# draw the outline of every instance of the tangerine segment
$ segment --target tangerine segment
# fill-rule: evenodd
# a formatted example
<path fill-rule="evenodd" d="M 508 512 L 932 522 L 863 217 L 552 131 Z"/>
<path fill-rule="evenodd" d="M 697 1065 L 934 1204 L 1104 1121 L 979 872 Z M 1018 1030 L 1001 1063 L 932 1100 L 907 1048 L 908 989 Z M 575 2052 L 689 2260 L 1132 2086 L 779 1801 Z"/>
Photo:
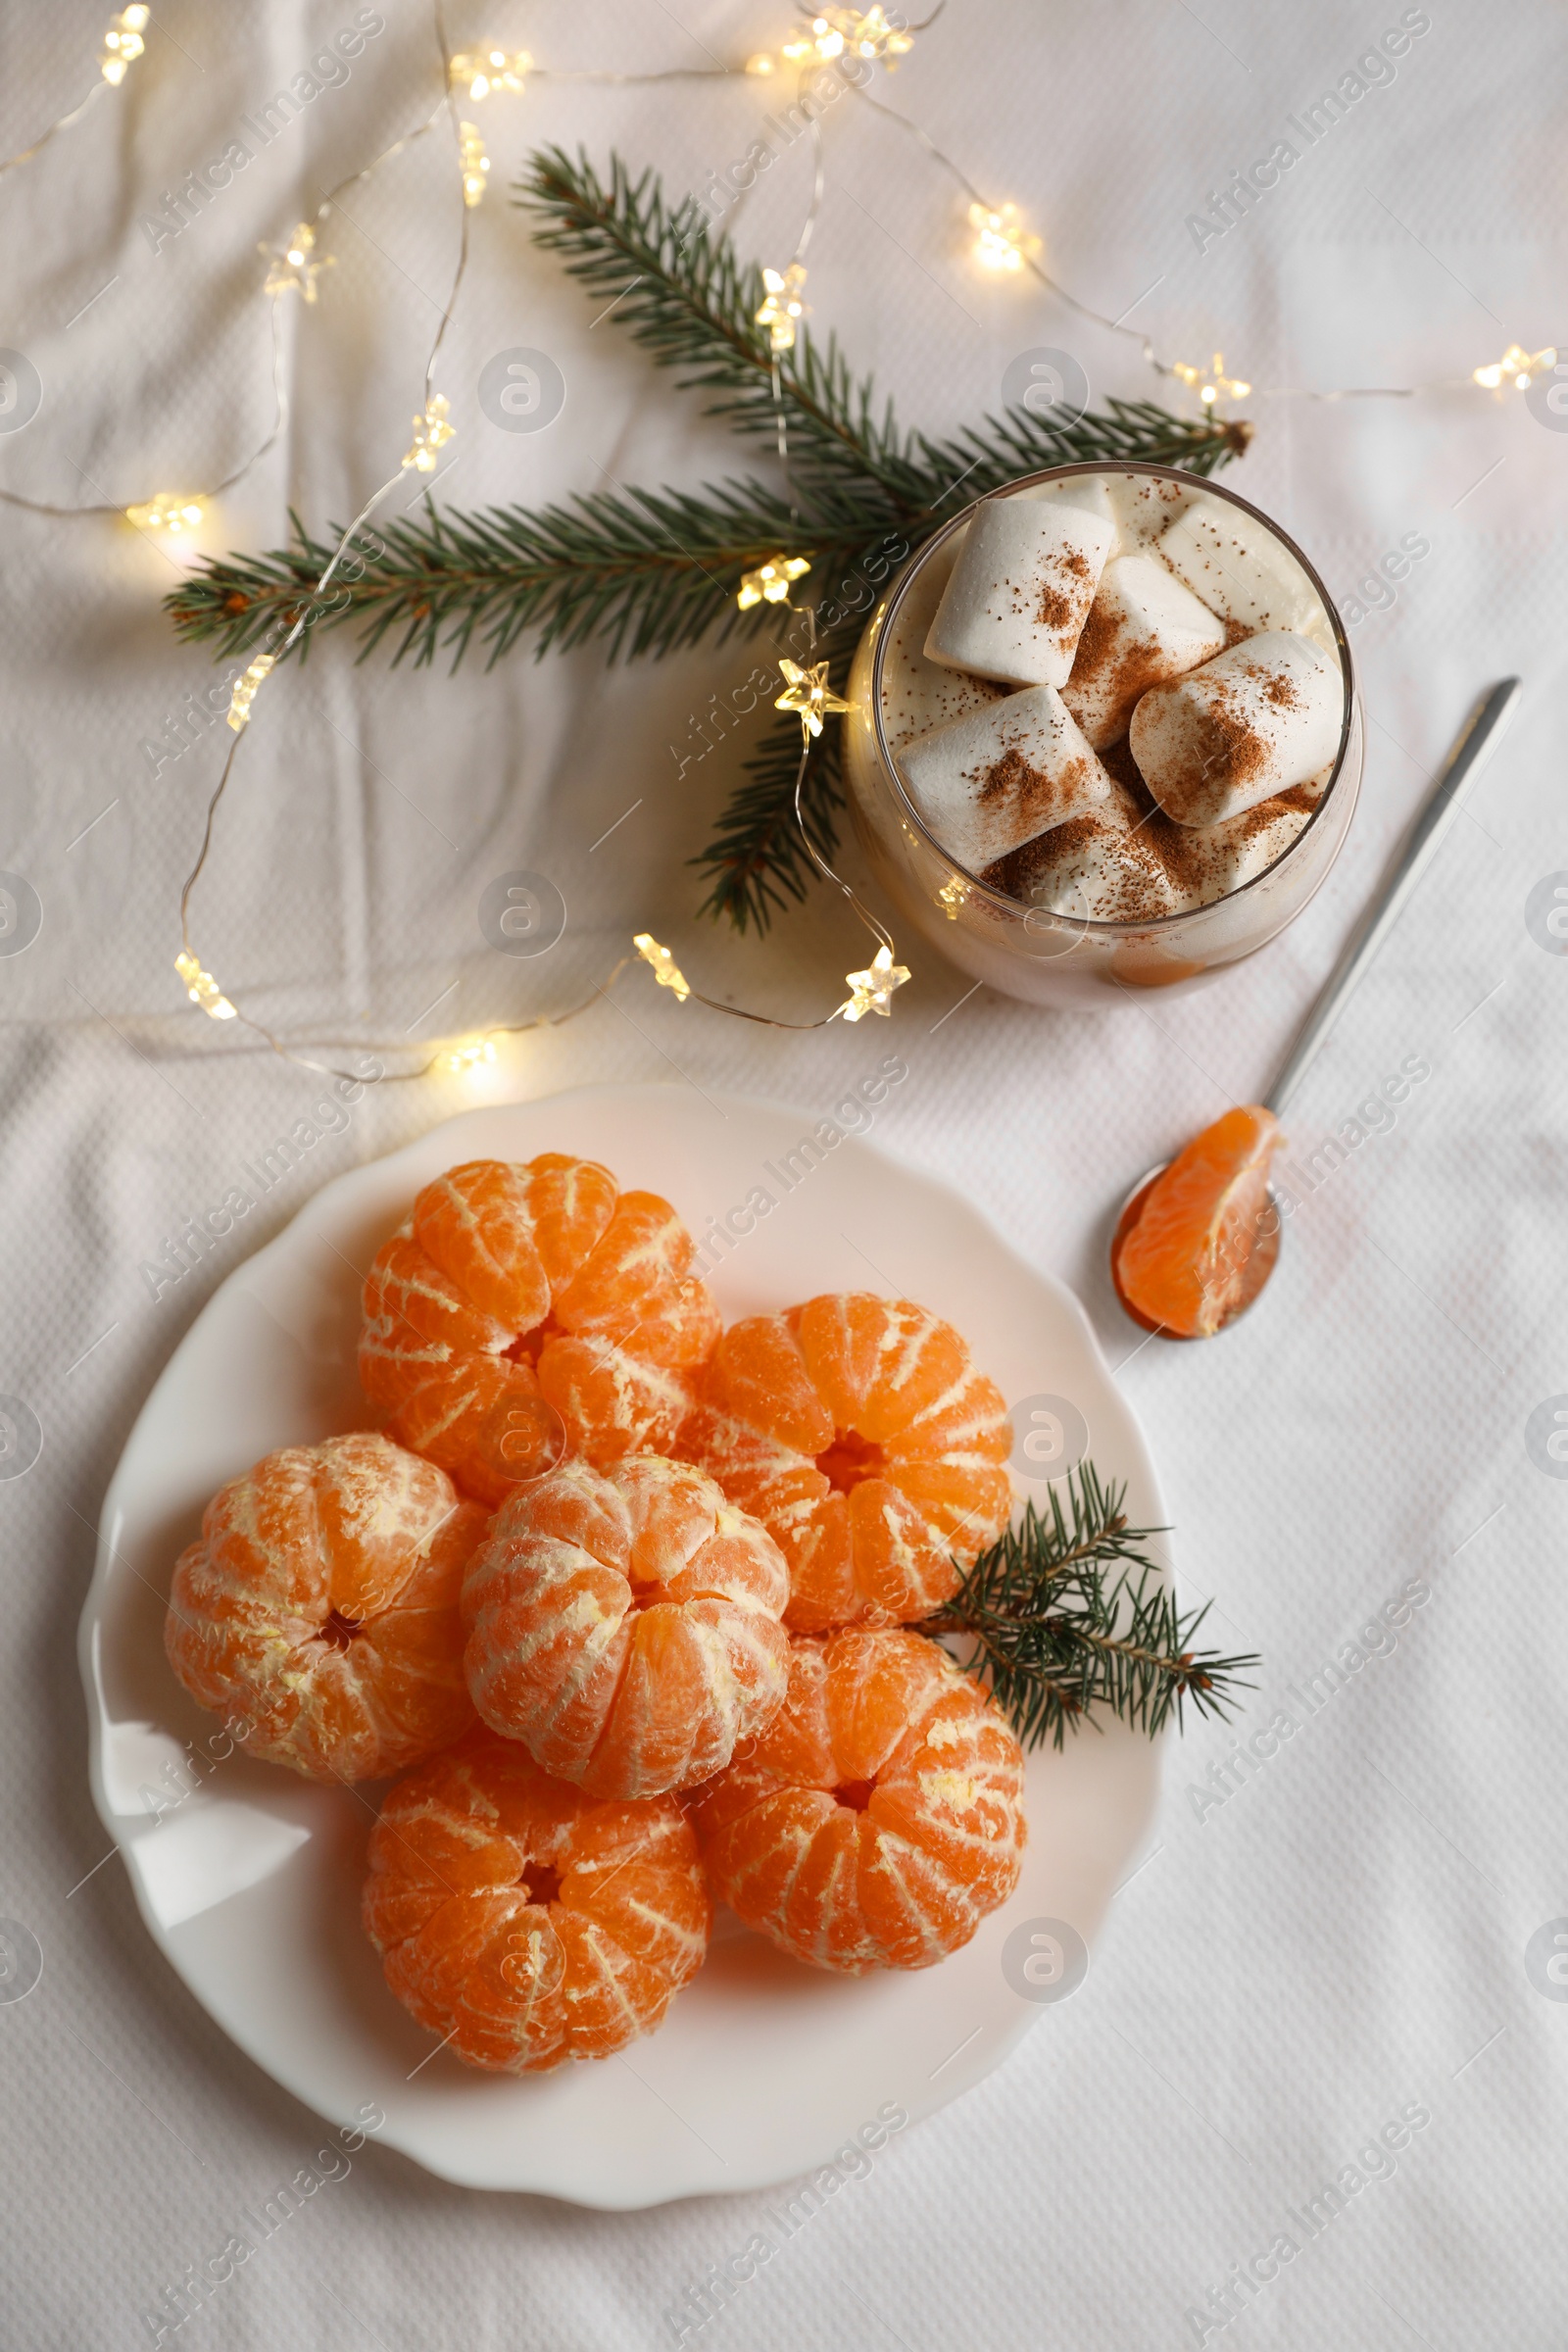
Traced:
<path fill-rule="evenodd" d="M 931 1640 L 904 1629 L 849 1629 L 827 1636 L 795 1638 L 786 1704 L 750 1751 L 693 1798 L 692 1814 L 711 1890 L 746 1922 L 805 1963 L 858 1974 L 876 1967 L 917 1968 L 931 1965 L 967 1941 L 1016 1885 L 1027 1831 L 1022 1808 L 1023 1757 L 1015 1737 L 982 1690 Z"/>
<path fill-rule="evenodd" d="M 277 1451 L 220 1490 L 205 1509 L 202 1535 L 175 1566 L 165 1629 L 166 1653 L 178 1680 L 201 1704 L 241 1721 L 246 1751 L 321 1781 L 355 1781 L 405 1770 L 460 1736 L 474 1720 L 462 1670 L 461 1588 L 464 1570 L 488 1522 L 482 1507 L 461 1497 L 443 1471 L 375 1434 L 361 1433 Z"/>
<path fill-rule="evenodd" d="M 792 1596 L 785 1622 L 794 1630 L 821 1630 L 842 1624 L 906 1622 L 928 1614 L 955 1592 L 960 1567 L 1002 1532 L 1009 1512 L 1011 1433 L 1002 1394 L 972 1364 L 967 1345 L 956 1329 L 909 1300 L 888 1301 L 868 1293 L 822 1296 L 785 1313 L 748 1317 L 725 1331 L 700 1383 L 700 1402 L 681 1431 L 678 1451 L 710 1471 L 733 1500 L 767 1525 L 791 1563 Z"/>
<path fill-rule="evenodd" d="M 471 1562 L 464 1590 L 467 1682 L 480 1715 L 495 1731 L 521 1742 L 547 1772 L 602 1796 L 648 1797 L 703 1781 L 728 1763 L 738 1741 L 760 1731 L 783 1703 L 788 1672 L 788 1640 L 779 1621 L 789 1598 L 789 1567 L 773 1539 L 695 1467 L 645 1454 L 601 1471 L 570 1461 L 511 1498 Z"/>
<path fill-rule="evenodd" d="M 479 1728 L 391 1789 L 372 1835 L 361 1915 L 393 1992 L 415 2017 L 471 2065 L 513 2073 L 544 2071 L 569 2058 L 605 2057 L 661 2025 L 673 1995 L 695 1975 L 705 1955 L 711 1911 L 692 1831 L 674 1798 L 604 1801 L 548 1777 L 517 1744 Z"/>
<path fill-rule="evenodd" d="M 1268 1195 L 1268 1171 L 1280 1135 L 1274 1114 L 1259 1105 L 1232 1109 L 1191 1141 L 1149 1189 L 1140 1216 L 1121 1242 L 1114 1272 L 1127 1298 L 1149 1321 L 1182 1337 L 1211 1337 L 1243 1297 L 1250 1260 Z"/>
<path fill-rule="evenodd" d="M 359 1371 L 368 1394 L 389 1413 L 389 1433 L 448 1470 L 468 1492 L 492 1506 L 572 1450 L 603 1466 L 631 1451 L 670 1445 L 691 1402 L 690 1371 L 710 1350 L 719 1323 L 705 1284 L 692 1271 L 696 1247 L 667 1202 L 648 1193 L 619 1193 L 612 1175 L 599 1164 L 547 1153 L 528 1163 L 474 1160 L 448 1171 L 418 1194 L 408 1221 L 378 1250 L 366 1282 Z"/>

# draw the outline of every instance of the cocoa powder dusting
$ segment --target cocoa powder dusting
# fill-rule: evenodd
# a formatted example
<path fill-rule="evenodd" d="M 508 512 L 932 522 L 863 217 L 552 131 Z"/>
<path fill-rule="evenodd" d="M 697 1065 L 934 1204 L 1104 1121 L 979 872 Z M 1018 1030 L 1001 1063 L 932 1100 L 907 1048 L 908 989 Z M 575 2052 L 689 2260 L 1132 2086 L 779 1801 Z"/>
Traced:
<path fill-rule="evenodd" d="M 1015 810 L 1021 819 L 1037 818 L 1042 826 L 1049 824 L 1053 811 L 1080 791 L 1090 776 L 1088 762 L 1080 757 L 1068 761 L 1053 776 L 1032 764 L 1016 745 L 983 770 L 966 772 L 965 780 L 974 784 L 978 803 L 988 807 L 1003 801 Z"/>
<path fill-rule="evenodd" d="M 1082 550 L 1067 548 L 1054 553 L 1045 559 L 1046 568 L 1067 575 L 1068 585 L 1059 588 L 1043 578 L 1040 584 L 1037 616 L 1042 625 L 1059 634 L 1073 629 L 1084 607 L 1086 589 L 1093 593 L 1094 574 Z"/>
<path fill-rule="evenodd" d="M 1124 624 L 1124 617 L 1097 598 L 1087 614 L 1074 658 L 1070 683 L 1087 685 L 1097 683 L 1116 658 L 1116 649 Z"/>
<path fill-rule="evenodd" d="M 1089 814 L 1049 829 L 983 870 L 981 879 L 1022 905 L 1042 906 L 1060 868 L 1073 862 L 1098 844 L 1103 845 L 1112 863 L 1097 880 L 1094 921 L 1150 922 L 1169 911 L 1169 899 L 1156 852 L 1140 831 L 1124 834 Z"/>
<path fill-rule="evenodd" d="M 1124 738 L 1137 703 L 1150 688 L 1166 680 L 1168 662 L 1155 644 L 1123 644 L 1124 619 L 1097 599 L 1085 620 L 1068 685 L 1102 693 L 1108 706 L 1107 720 L 1118 739 Z"/>
<path fill-rule="evenodd" d="M 1213 679 L 1203 706 L 1191 711 L 1191 755 L 1173 779 L 1166 779 L 1161 798 L 1185 809 L 1215 792 L 1232 786 L 1244 789 L 1265 771 L 1271 756 L 1269 742 L 1250 723 L 1228 681 Z M 1173 684 L 1151 691 L 1174 693 L 1180 690 Z"/>

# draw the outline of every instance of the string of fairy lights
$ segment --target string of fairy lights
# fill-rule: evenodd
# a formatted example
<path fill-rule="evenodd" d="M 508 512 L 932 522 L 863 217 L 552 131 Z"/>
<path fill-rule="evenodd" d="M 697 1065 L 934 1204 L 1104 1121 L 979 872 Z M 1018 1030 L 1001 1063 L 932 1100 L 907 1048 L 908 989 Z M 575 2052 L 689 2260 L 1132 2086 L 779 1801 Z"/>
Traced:
<path fill-rule="evenodd" d="M 232 1002 L 193 948 L 189 923 L 190 897 L 207 861 L 217 817 L 260 690 L 301 635 L 370 514 L 409 473 L 432 477 L 455 431 L 448 399 L 433 388 L 436 364 L 467 265 L 469 213 L 485 199 L 491 166 L 481 129 L 459 105 L 522 96 L 535 79 L 634 85 L 666 80 L 767 79 L 794 72 L 803 90 L 807 76 L 846 59 L 893 72 L 943 11 L 913 24 L 883 7 L 827 6 L 776 48 L 753 52 L 743 63 L 647 73 L 564 72 L 539 67 L 528 52 L 491 47 L 453 51 L 446 38 L 441 0 L 433 0 L 434 27 L 443 67 L 443 97 L 430 115 L 339 183 L 280 245 L 261 248 L 267 265 L 261 290 L 271 303 L 274 422 L 241 466 L 207 492 L 162 492 L 132 503 L 59 507 L 0 489 L 0 500 L 52 517 L 116 514 L 139 531 L 176 542 L 197 530 L 211 501 L 242 480 L 276 444 L 288 417 L 278 318 L 289 294 L 312 306 L 335 257 L 318 250 L 323 225 L 344 192 L 448 120 L 462 199 L 462 236 L 452 285 L 425 366 L 422 403 L 400 464 L 343 533 L 314 591 L 275 649 L 258 654 L 233 683 L 226 719 L 233 738 L 209 805 L 203 842 L 180 900 L 181 949 L 174 962 L 191 1002 L 216 1021 L 237 1020 L 282 1057 L 320 1072 L 328 1066 L 285 1044 Z M 916 142 L 964 198 L 974 266 L 1001 276 L 1030 274 L 1056 299 L 1103 331 L 1134 340 L 1152 369 L 1186 386 L 1209 415 L 1248 396 L 1307 399 L 1403 398 L 1472 386 L 1495 394 L 1525 391 L 1559 359 L 1554 346 L 1530 353 L 1517 342 L 1465 376 L 1410 386 L 1355 387 L 1256 386 L 1228 370 L 1218 350 L 1206 366 L 1161 356 L 1149 335 L 1083 303 L 1045 268 L 1043 238 L 1016 204 L 984 192 L 917 122 L 875 98 L 858 75 L 845 83 L 862 103 Z M 675 999 L 778 1029 L 813 1029 L 889 1012 L 893 992 L 910 977 L 884 926 L 814 849 L 802 822 L 808 854 L 878 943 L 867 967 L 845 977 L 851 995 L 819 1020 L 795 1024 L 715 1000 L 691 985 L 668 950 L 644 931 L 582 1004 L 439 1049 L 416 1069 L 385 1073 L 380 1083 L 476 1067 L 495 1058 L 494 1039 L 564 1022 L 591 1008 L 637 958 Z M 788 485 L 788 438 L 777 366 L 808 314 L 806 256 L 822 202 L 826 170 L 819 122 L 809 122 L 814 164 L 809 209 L 794 252 L 782 268 L 763 267 L 763 301 L 756 314 L 773 355 L 779 453 Z M 100 91 L 121 87 L 145 52 L 151 9 L 135 3 L 116 12 L 102 37 L 98 80 L 80 103 L 0 167 L 0 176 L 27 163 L 81 120 Z M 800 715 L 804 748 L 794 795 L 797 820 L 808 758 L 826 716 L 853 709 L 827 687 L 827 664 L 780 661 L 783 689 L 774 707 Z M 743 611 L 760 602 L 796 610 L 790 588 L 810 570 L 809 559 L 777 554 L 744 575 L 736 600 Z"/>

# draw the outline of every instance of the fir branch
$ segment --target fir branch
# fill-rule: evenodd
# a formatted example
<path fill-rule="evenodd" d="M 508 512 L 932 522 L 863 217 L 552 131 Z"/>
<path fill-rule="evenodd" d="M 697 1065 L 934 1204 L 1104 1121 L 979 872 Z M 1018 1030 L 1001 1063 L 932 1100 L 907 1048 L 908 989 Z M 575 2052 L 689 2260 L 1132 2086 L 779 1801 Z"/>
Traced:
<path fill-rule="evenodd" d="M 613 318 L 662 365 L 676 369 L 681 387 L 709 390 L 708 411 L 744 435 L 777 447 L 779 407 L 784 409 L 791 468 L 805 486 L 820 480 L 854 483 L 868 537 L 906 514 L 911 502 L 905 486 L 909 457 L 888 403 L 877 416 L 871 378 L 855 380 L 833 335 L 821 349 L 803 325 L 791 351 L 775 355 L 755 317 L 765 293 L 759 267 L 740 263 L 727 236 L 712 236 L 693 198 L 672 212 L 651 171 L 634 180 L 614 155 L 607 187 L 581 151 L 575 163 L 558 147 L 531 156 L 515 199 L 535 219 L 534 241 L 566 257 L 565 268 L 596 300 L 610 298 Z"/>
<path fill-rule="evenodd" d="M 338 532 L 317 540 L 294 514 L 295 542 L 262 556 L 209 559 L 165 599 L 182 640 L 214 642 L 220 656 L 244 652 L 307 612 L 310 623 L 298 642 L 303 654 L 316 630 L 360 622 L 362 660 L 392 635 L 394 663 L 412 653 L 421 665 L 447 651 L 455 669 L 477 639 L 491 666 L 532 628 L 535 657 L 598 639 L 611 657 L 662 656 L 706 639 L 752 634 L 771 613 L 765 606 L 741 615 L 734 600 L 743 573 L 774 555 L 808 553 L 831 571 L 849 564 L 861 550 L 864 526 L 821 499 L 795 514 L 776 491 L 756 482 L 730 481 L 700 496 L 671 492 L 593 493 L 534 513 L 512 507 L 467 514 L 430 508 L 425 517 L 383 525 L 312 611 L 314 588 L 337 544 Z"/>
<path fill-rule="evenodd" d="M 1200 1713 L 1225 1717 L 1256 1657 L 1194 1649 L 1208 1605 L 1183 1616 L 1156 1564 L 1140 1547 L 1162 1530 L 1129 1528 L 1122 1506 L 1126 1488 L 1105 1486 L 1088 1461 L 1050 1491 L 1049 1517 L 1029 1502 L 1021 1529 L 1009 1530 L 966 1571 L 953 1599 L 919 1630 L 964 1636 L 975 1643 L 973 1670 L 986 1683 L 1026 1748 L 1050 1739 L 1059 1750 L 1069 1722 L 1075 1730 L 1098 1704 L 1152 1738 L 1190 1701 Z"/>

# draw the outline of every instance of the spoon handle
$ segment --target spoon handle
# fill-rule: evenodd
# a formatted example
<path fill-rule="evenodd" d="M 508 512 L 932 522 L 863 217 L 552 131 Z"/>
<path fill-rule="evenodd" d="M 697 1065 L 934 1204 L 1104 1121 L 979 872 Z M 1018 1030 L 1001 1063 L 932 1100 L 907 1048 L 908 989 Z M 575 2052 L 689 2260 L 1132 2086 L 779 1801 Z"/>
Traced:
<path fill-rule="evenodd" d="M 1383 888 L 1366 908 L 1307 1016 L 1264 1103 L 1276 1116 L 1281 1115 L 1347 1001 L 1380 948 L 1459 809 L 1469 788 L 1500 735 L 1523 690 L 1519 677 L 1500 680 L 1487 694 L 1453 747 L 1444 770 L 1425 803 Z"/>

